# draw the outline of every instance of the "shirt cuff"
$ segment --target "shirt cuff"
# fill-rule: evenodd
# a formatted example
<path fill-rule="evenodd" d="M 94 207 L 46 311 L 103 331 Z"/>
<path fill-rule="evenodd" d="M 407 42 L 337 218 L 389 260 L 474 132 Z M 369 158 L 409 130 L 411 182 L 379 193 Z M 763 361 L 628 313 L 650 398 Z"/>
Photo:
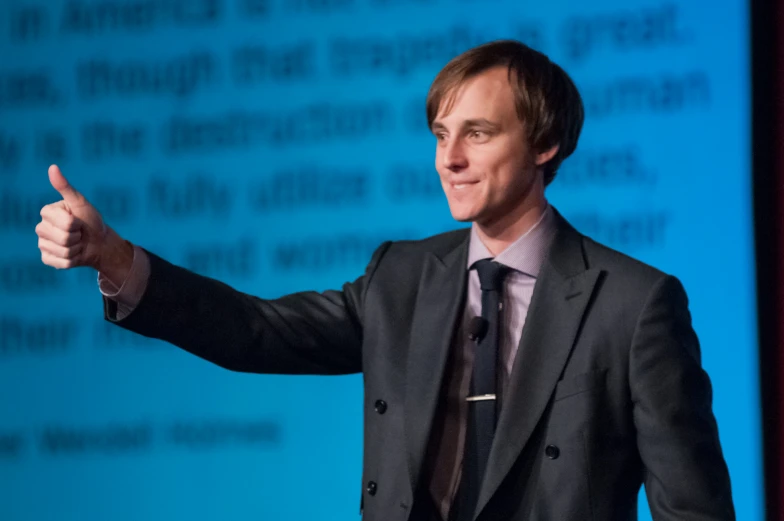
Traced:
<path fill-rule="evenodd" d="M 140 301 L 146 289 L 150 274 L 150 262 L 147 253 L 141 248 L 134 244 L 132 265 L 126 278 L 119 287 L 99 272 L 98 277 L 99 290 L 103 296 L 114 301 L 117 305 L 116 320 L 121 320 L 129 315 L 136 307 Z"/>

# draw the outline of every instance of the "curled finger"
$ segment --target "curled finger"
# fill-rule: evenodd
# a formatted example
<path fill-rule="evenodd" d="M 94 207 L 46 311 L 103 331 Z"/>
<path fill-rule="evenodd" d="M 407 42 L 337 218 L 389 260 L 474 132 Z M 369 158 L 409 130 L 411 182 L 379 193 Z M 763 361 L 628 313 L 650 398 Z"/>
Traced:
<path fill-rule="evenodd" d="M 41 251 L 41 258 L 43 263 L 49 266 L 59 269 L 66 269 L 74 267 L 76 265 L 72 260 L 59 258 L 45 251 Z"/>
<path fill-rule="evenodd" d="M 52 203 L 54 204 L 44 206 L 40 212 L 42 219 L 57 228 L 67 231 L 78 231 L 80 224 L 68 210 L 63 206 Z"/>
<path fill-rule="evenodd" d="M 56 244 L 62 246 L 72 246 L 81 242 L 82 236 L 81 230 L 73 231 L 67 231 L 56 227 L 48 221 L 41 221 L 36 227 L 36 234 L 41 238 L 51 241 Z"/>
<path fill-rule="evenodd" d="M 83 246 L 80 242 L 71 246 L 62 246 L 44 238 L 39 238 L 38 245 L 39 249 L 59 258 L 76 260 L 78 256 L 83 250 Z"/>

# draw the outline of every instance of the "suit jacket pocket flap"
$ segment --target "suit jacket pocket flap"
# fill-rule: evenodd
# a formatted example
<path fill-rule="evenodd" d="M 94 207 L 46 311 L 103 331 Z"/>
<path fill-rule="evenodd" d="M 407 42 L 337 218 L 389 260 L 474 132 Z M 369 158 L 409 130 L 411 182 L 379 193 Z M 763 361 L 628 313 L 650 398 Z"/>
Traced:
<path fill-rule="evenodd" d="M 582 393 L 603 385 L 605 381 L 606 370 L 594 370 L 564 379 L 558 382 L 555 389 L 554 398 L 554 402 L 577 394 Z"/>

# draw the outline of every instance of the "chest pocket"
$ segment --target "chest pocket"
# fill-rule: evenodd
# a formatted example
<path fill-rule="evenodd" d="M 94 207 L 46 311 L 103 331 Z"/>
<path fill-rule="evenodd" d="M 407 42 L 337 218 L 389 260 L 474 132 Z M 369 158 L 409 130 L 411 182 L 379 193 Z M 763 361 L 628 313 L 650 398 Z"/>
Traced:
<path fill-rule="evenodd" d="M 554 403 L 566 398 L 593 390 L 599 388 L 604 388 L 606 381 L 607 369 L 600 369 L 576 375 L 562 380 L 557 383 L 554 393 Z"/>
<path fill-rule="evenodd" d="M 548 442 L 563 444 L 560 449 L 565 450 L 567 443 L 582 443 L 583 432 L 590 429 L 589 425 L 594 421 L 604 399 L 602 392 L 606 387 L 607 370 L 603 369 L 579 374 L 560 381 L 555 387 L 551 411 L 548 422 Z"/>

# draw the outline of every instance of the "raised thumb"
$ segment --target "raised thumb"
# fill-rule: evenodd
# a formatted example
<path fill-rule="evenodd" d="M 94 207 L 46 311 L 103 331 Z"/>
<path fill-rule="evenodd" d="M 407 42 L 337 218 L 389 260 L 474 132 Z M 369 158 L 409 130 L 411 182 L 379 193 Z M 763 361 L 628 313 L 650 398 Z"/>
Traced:
<path fill-rule="evenodd" d="M 49 180 L 54 189 L 60 194 L 68 205 L 78 205 L 84 203 L 84 198 L 76 189 L 71 186 L 62 173 L 57 165 L 50 165 L 48 172 Z"/>

